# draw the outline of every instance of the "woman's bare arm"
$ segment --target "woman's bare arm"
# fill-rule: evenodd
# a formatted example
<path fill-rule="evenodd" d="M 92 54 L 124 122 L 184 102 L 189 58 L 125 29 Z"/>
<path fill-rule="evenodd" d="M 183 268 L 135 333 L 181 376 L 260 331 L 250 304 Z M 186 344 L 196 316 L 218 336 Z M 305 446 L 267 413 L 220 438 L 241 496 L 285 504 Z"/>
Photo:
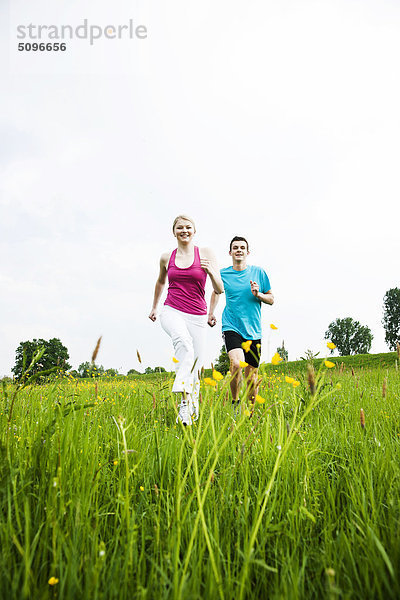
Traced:
<path fill-rule="evenodd" d="M 170 255 L 170 253 L 164 253 L 160 259 L 160 270 L 158 278 L 156 282 L 154 293 L 153 303 L 149 318 L 154 322 L 157 317 L 157 307 L 161 296 L 165 286 L 167 275 L 167 266 Z"/>

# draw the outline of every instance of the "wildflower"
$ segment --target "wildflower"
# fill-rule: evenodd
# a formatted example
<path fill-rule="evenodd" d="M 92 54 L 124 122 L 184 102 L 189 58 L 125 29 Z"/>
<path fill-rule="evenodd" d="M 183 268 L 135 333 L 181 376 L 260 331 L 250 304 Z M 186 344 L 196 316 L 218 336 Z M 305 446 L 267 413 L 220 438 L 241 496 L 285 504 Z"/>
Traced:
<path fill-rule="evenodd" d="M 288 383 L 293 383 L 295 381 L 294 378 L 287 376 L 285 376 L 285 381 Z"/>
<path fill-rule="evenodd" d="M 114 466 L 117 466 L 118 464 L 118 460 L 114 460 L 113 463 Z"/>
<path fill-rule="evenodd" d="M 245 416 L 250 417 L 251 415 L 250 411 L 247 409 L 245 409 L 244 412 Z"/>
<path fill-rule="evenodd" d="M 255 398 L 256 402 L 260 404 L 266 403 L 265 402 L 265 398 L 264 398 L 261 396 L 257 394 Z"/>
<path fill-rule="evenodd" d="M 241 345 L 244 350 L 246 353 L 249 352 L 252 342 L 253 341 L 249 340 L 247 341 L 243 341 Z"/>
<path fill-rule="evenodd" d="M 270 327 L 272 330 L 276 330 L 279 328 L 277 327 L 273 324 L 271 322 Z"/>
<path fill-rule="evenodd" d="M 334 343 L 330 342 L 328 342 L 327 345 L 328 348 L 332 350 L 333 350 L 337 347 L 336 346 Z"/>
<path fill-rule="evenodd" d="M 360 423 L 362 428 L 364 429 L 365 427 L 365 415 L 363 410 L 361 407 L 360 412 Z"/>
<path fill-rule="evenodd" d="M 294 388 L 299 386 L 300 384 L 300 382 L 296 380 L 294 380 L 292 384 Z"/>
<path fill-rule="evenodd" d="M 244 361 L 239 361 L 240 367 L 244 368 L 248 366 L 248 363 Z"/>
<path fill-rule="evenodd" d="M 213 370 L 212 374 L 214 379 L 218 381 L 219 381 L 223 379 L 223 375 L 219 372 L 215 370 Z"/>
<path fill-rule="evenodd" d="M 271 362 L 273 365 L 277 365 L 283 360 L 277 352 L 272 356 Z"/>
<path fill-rule="evenodd" d="M 335 365 L 336 364 L 330 361 L 326 360 L 325 359 L 324 363 L 327 368 L 333 368 Z"/>
<path fill-rule="evenodd" d="M 103 549 L 99 551 L 99 556 L 101 557 L 105 556 L 105 549 L 104 551 Z"/>
<path fill-rule="evenodd" d="M 175 363 L 178 363 L 179 361 L 176 357 L 172 357 L 172 361 Z"/>
<path fill-rule="evenodd" d="M 281 451 L 281 445 L 277 445 L 277 450 L 280 451 Z"/>
<path fill-rule="evenodd" d="M 142 491 L 144 491 L 144 487 L 142 486 L 140 486 L 140 491 L 144 492 Z"/>
<path fill-rule="evenodd" d="M 49 585 L 53 586 L 59 583 L 59 579 L 53 576 L 49 578 L 48 583 Z"/>
<path fill-rule="evenodd" d="M 205 384 L 210 386 L 215 387 L 217 383 L 214 379 L 207 377 L 203 379 Z"/>

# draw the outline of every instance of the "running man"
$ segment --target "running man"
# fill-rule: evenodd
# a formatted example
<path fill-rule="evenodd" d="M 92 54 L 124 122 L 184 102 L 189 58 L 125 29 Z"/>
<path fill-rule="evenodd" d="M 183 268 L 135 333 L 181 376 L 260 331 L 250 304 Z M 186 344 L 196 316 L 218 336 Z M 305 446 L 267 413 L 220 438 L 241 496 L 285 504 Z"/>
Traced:
<path fill-rule="evenodd" d="M 261 303 L 272 305 L 274 301 L 268 276 L 261 267 L 246 264 L 249 251 L 247 239 L 237 236 L 231 240 L 229 253 L 232 258 L 232 266 L 220 270 L 226 296 L 226 304 L 222 317 L 222 333 L 230 361 L 232 403 L 236 406 L 239 400 L 239 393 L 242 382 L 242 371 L 241 362 L 247 363 L 245 370 L 245 377 L 247 384 L 247 394 L 253 406 L 258 388 L 258 369 L 260 360 L 262 331 L 261 322 Z M 212 328 L 216 323 L 214 312 L 220 296 L 213 291 L 210 301 L 208 323 Z"/>

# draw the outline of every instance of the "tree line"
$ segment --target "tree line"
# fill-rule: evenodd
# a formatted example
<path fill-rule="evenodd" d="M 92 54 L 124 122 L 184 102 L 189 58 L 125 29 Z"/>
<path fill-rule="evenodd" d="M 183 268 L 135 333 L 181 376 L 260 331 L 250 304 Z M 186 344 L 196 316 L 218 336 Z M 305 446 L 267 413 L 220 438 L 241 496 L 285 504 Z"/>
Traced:
<path fill-rule="evenodd" d="M 106 369 L 101 365 L 97 365 L 93 362 L 82 362 L 75 371 L 68 362 L 69 354 L 67 349 L 57 337 L 49 340 L 37 339 L 20 343 L 16 351 L 15 365 L 12 369 L 15 380 L 21 380 L 35 357 L 40 353 L 40 359 L 35 361 L 30 371 L 31 375 L 40 374 L 63 373 L 68 372 L 76 378 L 82 378 L 104 376 L 115 376 L 119 374 L 117 369 Z M 369 352 L 373 338 L 371 330 L 350 317 L 338 318 L 330 323 L 323 337 L 334 343 L 340 356 L 355 354 L 364 354 Z M 383 301 L 383 317 L 382 322 L 385 332 L 385 341 L 389 349 L 394 351 L 400 342 L 400 288 L 392 288 L 386 292 Z M 229 358 L 224 347 L 223 346 L 214 368 L 225 374 L 229 369 Z M 288 360 L 288 353 L 283 343 L 277 350 L 283 360 Z M 145 368 L 145 374 L 165 372 L 163 367 Z M 126 375 L 140 375 L 139 371 L 131 368 Z"/>

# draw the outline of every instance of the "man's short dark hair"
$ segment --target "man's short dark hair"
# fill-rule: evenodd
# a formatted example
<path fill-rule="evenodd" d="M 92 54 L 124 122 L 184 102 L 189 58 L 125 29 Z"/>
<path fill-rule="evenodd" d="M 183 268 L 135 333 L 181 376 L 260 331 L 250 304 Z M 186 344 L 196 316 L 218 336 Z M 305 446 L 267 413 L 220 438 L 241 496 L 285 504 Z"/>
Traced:
<path fill-rule="evenodd" d="M 230 252 L 232 249 L 232 244 L 237 241 L 243 241 L 246 243 L 247 247 L 247 251 L 249 251 L 249 245 L 247 240 L 246 239 L 246 238 L 240 236 L 236 236 L 234 237 L 233 237 L 230 243 Z"/>

